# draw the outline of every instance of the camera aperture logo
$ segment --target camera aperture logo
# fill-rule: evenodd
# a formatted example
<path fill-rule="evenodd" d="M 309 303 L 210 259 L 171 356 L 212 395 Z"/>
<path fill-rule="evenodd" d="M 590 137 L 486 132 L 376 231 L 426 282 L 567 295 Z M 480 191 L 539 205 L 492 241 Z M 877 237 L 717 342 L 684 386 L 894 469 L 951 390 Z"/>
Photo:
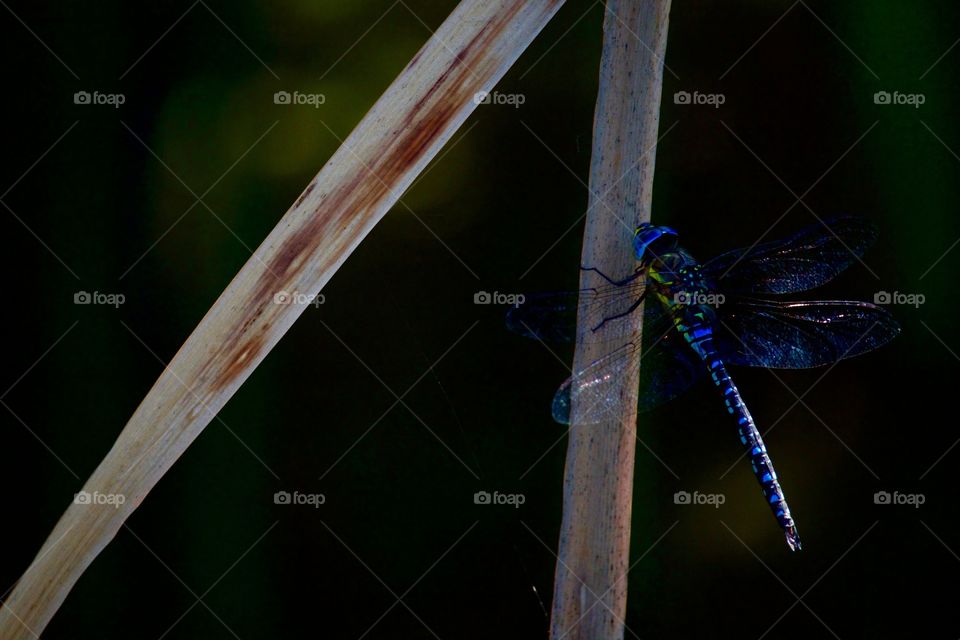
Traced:
<path fill-rule="evenodd" d="M 74 293 L 73 300 L 74 304 L 79 305 L 101 305 L 112 306 L 118 308 L 125 303 L 125 295 L 118 293 L 110 293 L 79 291 Z"/>
<path fill-rule="evenodd" d="M 903 105 L 912 106 L 918 108 L 925 103 L 925 94 L 919 93 L 904 93 L 897 91 L 890 92 L 886 91 L 879 91 L 874 93 L 873 100 L 876 105 Z"/>
<path fill-rule="evenodd" d="M 719 307 L 725 303 L 725 295 L 721 293 L 709 293 L 698 291 L 693 292 L 679 292 L 674 295 L 674 303 L 684 305 L 705 305 Z"/>
<path fill-rule="evenodd" d="M 926 502 L 925 494 L 919 493 L 902 493 L 898 491 L 889 492 L 885 491 L 879 491 L 874 494 L 874 503 L 878 505 L 903 505 L 912 506 L 917 509 Z"/>
<path fill-rule="evenodd" d="M 120 93 L 104 93 L 97 91 L 90 92 L 86 91 L 79 91 L 74 93 L 73 98 L 74 105 L 105 105 L 117 108 L 124 104 L 126 99 L 124 94 Z"/>
<path fill-rule="evenodd" d="M 476 105 L 503 105 L 512 106 L 517 109 L 526 102 L 525 95 L 520 93 L 502 93 L 495 91 L 491 92 L 481 91 L 474 95 L 473 100 Z"/>
<path fill-rule="evenodd" d="M 287 91 L 276 91 L 273 96 L 273 103 L 279 105 L 308 105 L 314 108 L 318 108 L 326 102 L 326 98 L 325 94 L 319 93 L 302 93 L 298 91 L 289 92 Z"/>
<path fill-rule="evenodd" d="M 685 105 L 710 106 L 718 108 L 725 103 L 725 95 L 721 93 L 702 93 L 698 91 L 689 92 L 687 91 L 679 91 L 674 93 L 674 103 L 678 105 Z"/>
<path fill-rule="evenodd" d="M 917 308 L 925 303 L 925 298 L 924 294 L 916 293 L 904 293 L 896 291 L 892 292 L 880 291 L 874 294 L 874 304 L 881 305 L 889 305 L 893 304 L 900 305 L 908 305 Z"/>
<path fill-rule="evenodd" d="M 518 306 L 524 304 L 525 298 L 524 294 L 494 292 L 480 291 L 474 294 L 474 304 L 481 305 L 507 305 Z"/>
<path fill-rule="evenodd" d="M 279 491 L 274 494 L 273 498 L 274 504 L 281 505 L 305 505 L 317 508 L 326 502 L 325 494 L 319 493 L 302 493 L 298 491 L 289 492 L 287 491 Z"/>
<path fill-rule="evenodd" d="M 508 494 L 495 491 L 491 493 L 486 491 L 479 491 L 474 494 L 474 504 L 481 505 L 509 505 L 518 508 L 525 503 L 525 494 Z"/>
<path fill-rule="evenodd" d="M 74 495 L 74 503 L 80 505 L 109 505 L 117 509 L 126 502 L 126 496 L 122 494 L 102 493 L 98 491 L 90 492 L 82 491 Z"/>
<path fill-rule="evenodd" d="M 273 299 L 274 303 L 280 305 L 289 305 L 291 304 L 301 306 L 311 305 L 316 308 L 325 303 L 325 297 L 323 293 L 311 294 L 307 294 L 296 291 L 290 292 L 282 290 L 274 294 Z"/>
<path fill-rule="evenodd" d="M 679 491 L 674 494 L 674 503 L 678 505 L 708 505 L 718 509 L 721 505 L 725 503 L 726 499 L 724 494 L 713 494 L 701 493 L 697 491 L 691 492 L 683 491 Z"/>

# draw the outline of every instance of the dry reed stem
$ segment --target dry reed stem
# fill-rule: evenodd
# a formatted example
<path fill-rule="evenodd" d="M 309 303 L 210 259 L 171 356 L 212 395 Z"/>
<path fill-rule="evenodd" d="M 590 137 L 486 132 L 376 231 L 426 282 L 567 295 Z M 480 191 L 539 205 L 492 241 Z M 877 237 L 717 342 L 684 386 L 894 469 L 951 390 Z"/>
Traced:
<path fill-rule="evenodd" d="M 491 89 L 560 6 L 564 0 L 463 0 L 410 62 L 309 185 L 228 286 L 161 375 L 121 433 L 115 444 L 83 487 L 83 492 L 124 495 L 123 505 L 71 504 L 0 611 L 0 638 L 7 640 L 38 637 L 85 569 L 107 545 L 133 511 L 296 320 L 306 304 L 276 304 L 277 293 L 316 294 L 475 108 L 474 94 Z"/>
<path fill-rule="evenodd" d="M 651 201 L 670 0 L 607 0 L 589 186 L 591 192 L 582 253 L 582 263 L 618 278 L 632 273 L 636 266 L 631 242 L 634 226 L 650 219 Z M 555 640 L 621 639 L 624 635 L 633 482 L 638 378 L 630 374 L 620 382 L 618 412 L 620 419 L 603 424 L 578 424 L 577 405 L 574 401 L 565 471 L 564 500 L 550 636 Z M 602 330 L 605 345 L 589 339 L 590 332 L 601 320 L 583 313 L 578 319 L 578 337 L 573 370 L 578 371 L 605 354 L 614 338 L 622 338 L 624 343 L 639 334 L 642 308 L 625 321 L 607 324 Z M 604 284 L 595 273 L 583 271 L 580 286 L 584 288 Z M 639 372 L 639 353 L 629 370 Z"/>

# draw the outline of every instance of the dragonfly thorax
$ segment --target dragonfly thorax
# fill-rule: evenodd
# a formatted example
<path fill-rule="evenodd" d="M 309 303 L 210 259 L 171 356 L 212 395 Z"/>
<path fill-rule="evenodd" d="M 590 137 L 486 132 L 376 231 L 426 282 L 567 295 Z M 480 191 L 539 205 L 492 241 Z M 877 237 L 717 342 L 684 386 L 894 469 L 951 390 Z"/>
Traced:
<path fill-rule="evenodd" d="M 709 283 L 703 274 L 701 264 L 681 247 L 656 258 L 648 265 L 648 277 L 661 295 L 673 299 L 678 304 L 693 304 L 700 294 L 706 294 L 710 288 Z"/>

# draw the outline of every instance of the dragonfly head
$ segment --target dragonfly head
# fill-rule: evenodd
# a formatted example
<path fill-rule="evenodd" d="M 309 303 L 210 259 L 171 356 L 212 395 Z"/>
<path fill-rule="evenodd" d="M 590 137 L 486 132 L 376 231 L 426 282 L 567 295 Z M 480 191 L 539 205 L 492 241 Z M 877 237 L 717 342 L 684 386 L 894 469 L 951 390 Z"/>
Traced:
<path fill-rule="evenodd" d="M 656 226 L 649 223 L 643 223 L 636 228 L 633 242 L 636 258 L 643 263 L 648 263 L 653 259 L 673 251 L 677 246 L 677 232 L 669 226 Z"/>

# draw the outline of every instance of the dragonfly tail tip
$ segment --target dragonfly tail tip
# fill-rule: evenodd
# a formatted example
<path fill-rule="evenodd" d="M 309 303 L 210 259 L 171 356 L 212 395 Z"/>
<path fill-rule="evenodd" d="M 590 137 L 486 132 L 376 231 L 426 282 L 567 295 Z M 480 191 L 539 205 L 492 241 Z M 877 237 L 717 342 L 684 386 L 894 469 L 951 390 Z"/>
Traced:
<path fill-rule="evenodd" d="M 801 551 L 801 543 L 795 527 L 790 527 L 785 530 L 785 536 L 787 544 L 792 552 Z"/>

